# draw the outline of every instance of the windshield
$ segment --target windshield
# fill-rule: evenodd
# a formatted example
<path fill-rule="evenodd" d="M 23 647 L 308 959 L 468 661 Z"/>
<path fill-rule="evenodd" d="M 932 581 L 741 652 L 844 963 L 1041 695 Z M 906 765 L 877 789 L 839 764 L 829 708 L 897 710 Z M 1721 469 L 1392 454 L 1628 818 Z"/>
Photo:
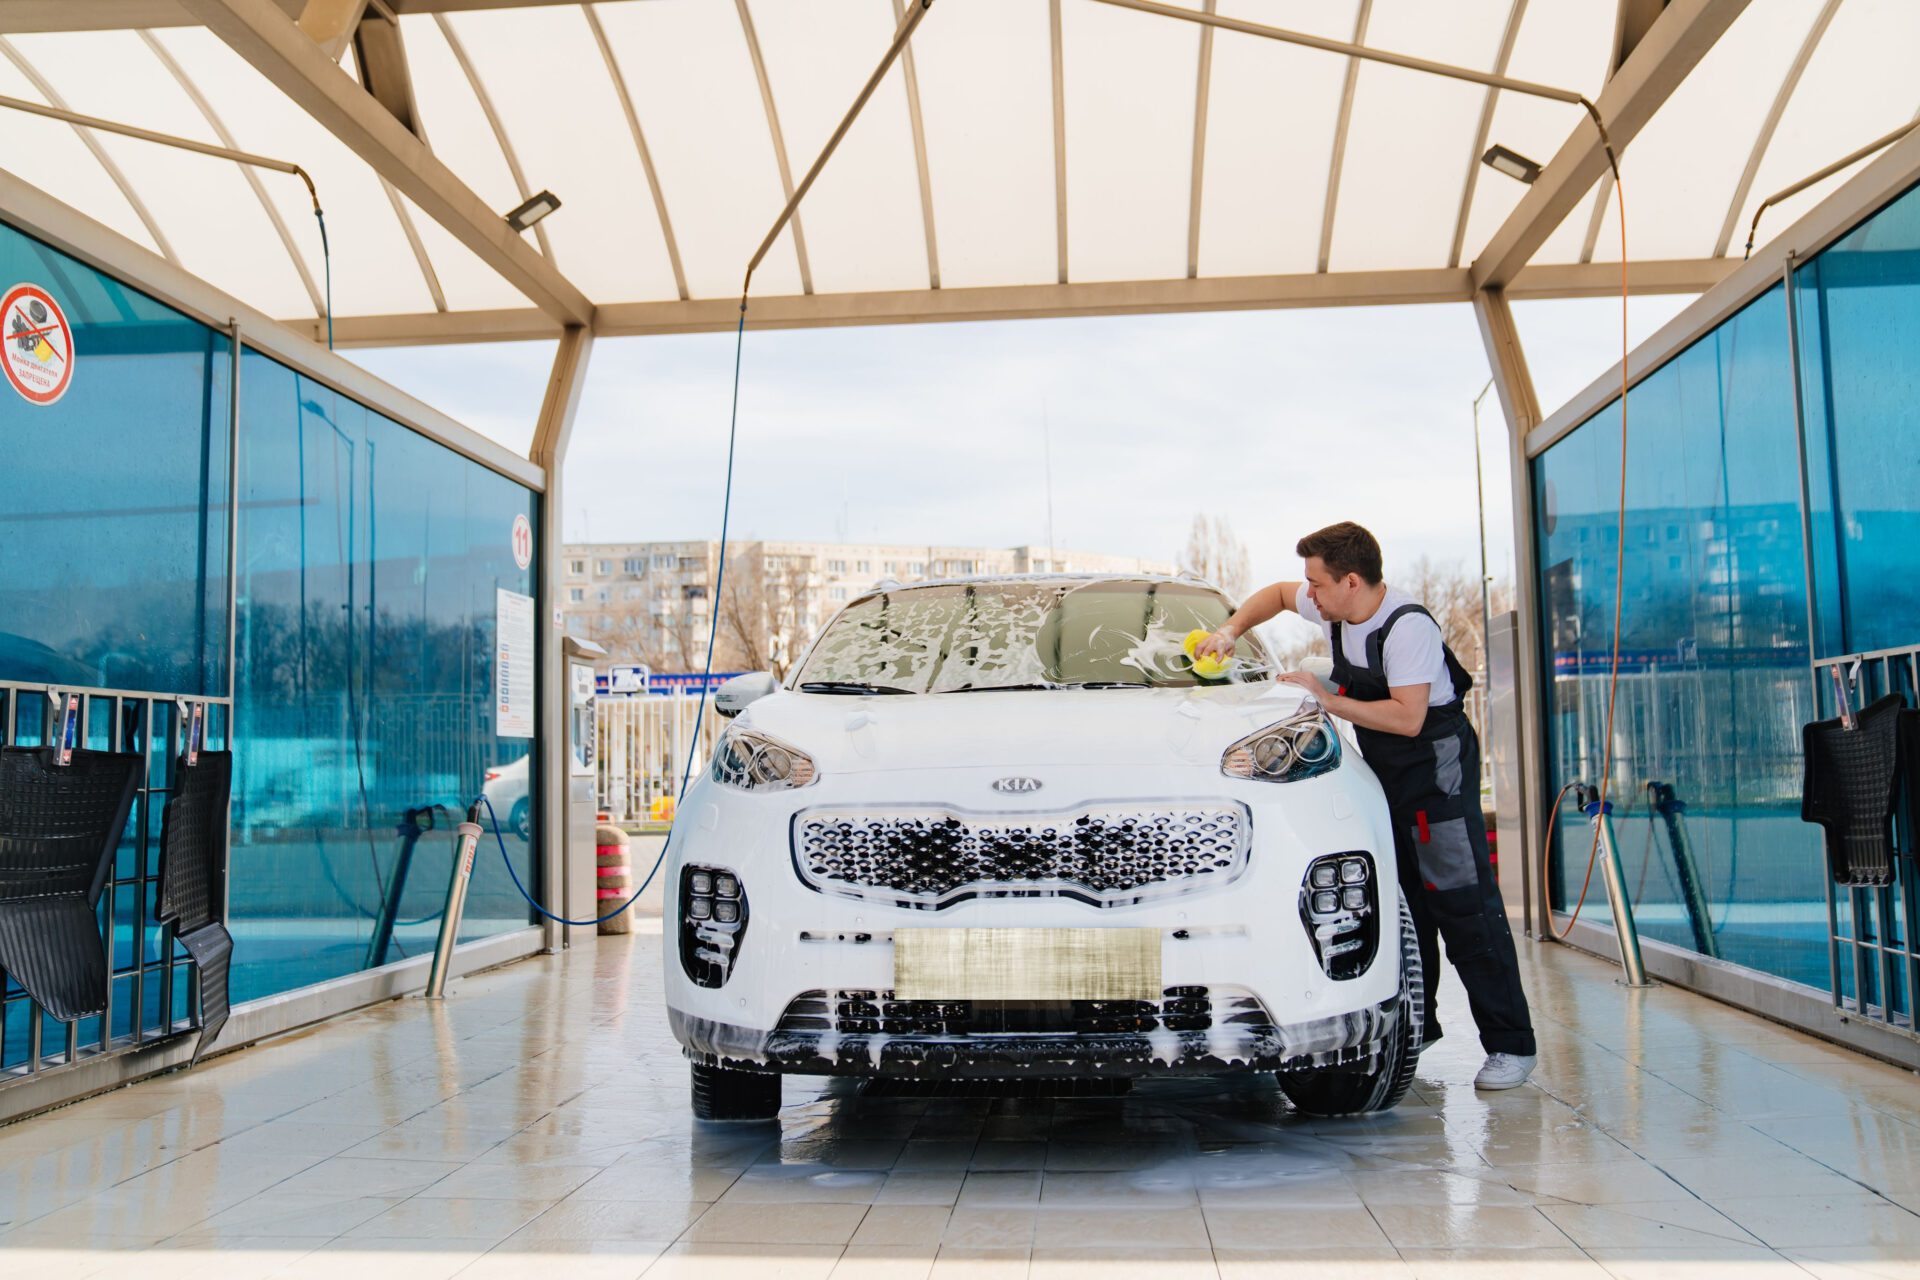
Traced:
<path fill-rule="evenodd" d="M 1236 661 L 1226 675 L 1213 681 L 1196 676 L 1183 646 L 1189 631 L 1215 629 L 1229 617 L 1229 604 L 1217 591 L 1197 584 L 1126 580 L 1086 582 L 990 582 L 905 588 L 858 601 L 839 614 L 810 654 L 795 685 L 870 685 L 914 693 L 943 693 L 975 689 L 1127 685 L 1145 687 L 1191 687 L 1265 676 L 1271 663 L 1257 640 L 1243 637 L 1236 649 Z"/>

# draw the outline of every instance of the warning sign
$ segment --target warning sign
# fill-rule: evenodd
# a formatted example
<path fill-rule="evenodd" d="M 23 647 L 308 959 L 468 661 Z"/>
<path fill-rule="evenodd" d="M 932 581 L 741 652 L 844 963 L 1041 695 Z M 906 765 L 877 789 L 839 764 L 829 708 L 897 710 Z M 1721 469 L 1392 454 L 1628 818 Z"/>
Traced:
<path fill-rule="evenodd" d="M 533 552 L 533 533 L 528 517 L 524 514 L 517 514 L 514 519 L 511 534 L 513 556 L 517 567 L 522 570 L 527 569 L 531 563 Z"/>
<path fill-rule="evenodd" d="M 71 383 L 74 366 L 72 332 L 67 319 L 50 294 L 39 286 L 23 283 L 11 287 L 0 301 L 0 341 L 4 341 L 4 355 L 0 357 L 0 364 L 13 388 L 30 403 L 46 406 L 62 398 Z"/>

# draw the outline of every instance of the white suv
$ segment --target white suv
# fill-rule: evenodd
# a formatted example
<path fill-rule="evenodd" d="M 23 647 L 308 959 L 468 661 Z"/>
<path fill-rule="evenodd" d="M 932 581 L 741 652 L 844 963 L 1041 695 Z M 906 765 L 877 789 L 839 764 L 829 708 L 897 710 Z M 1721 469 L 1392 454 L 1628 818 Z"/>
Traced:
<path fill-rule="evenodd" d="M 692 1062 L 694 1112 L 703 1119 L 771 1118 L 780 1106 L 780 1073 L 922 1077 L 1133 1077 L 1153 1073 L 1274 1072 L 1292 1102 L 1317 1115 L 1386 1110 L 1406 1093 L 1420 1047 L 1422 972 L 1397 880 L 1385 798 L 1359 754 L 1296 686 L 1273 683 L 1267 654 L 1249 637 L 1223 679 L 1200 679 L 1182 641 L 1228 617 L 1230 604 L 1213 586 L 1183 578 L 1036 576 L 879 586 L 837 614 L 784 688 L 767 675 L 738 677 L 715 698 L 721 713 L 734 715 L 709 768 L 685 796 L 665 872 L 665 995 L 672 1027 Z"/>

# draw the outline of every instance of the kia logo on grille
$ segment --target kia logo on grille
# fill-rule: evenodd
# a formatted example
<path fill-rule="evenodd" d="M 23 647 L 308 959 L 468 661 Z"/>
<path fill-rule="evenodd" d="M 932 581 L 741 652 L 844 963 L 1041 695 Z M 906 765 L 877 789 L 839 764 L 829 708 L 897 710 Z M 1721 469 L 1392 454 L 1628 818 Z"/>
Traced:
<path fill-rule="evenodd" d="M 1041 789 L 1042 783 L 1037 778 L 1014 776 L 995 780 L 991 785 L 994 791 L 1005 794 L 1022 794 L 1036 792 Z"/>

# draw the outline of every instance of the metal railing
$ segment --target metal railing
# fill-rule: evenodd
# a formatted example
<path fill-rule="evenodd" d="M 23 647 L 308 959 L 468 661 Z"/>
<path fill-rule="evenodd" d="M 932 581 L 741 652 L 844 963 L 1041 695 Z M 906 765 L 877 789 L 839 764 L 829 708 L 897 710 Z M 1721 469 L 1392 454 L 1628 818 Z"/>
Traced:
<path fill-rule="evenodd" d="M 58 697 L 72 692 L 82 695 L 80 747 L 138 753 L 144 761 L 129 824 L 116 851 L 100 902 L 101 940 L 110 973 L 105 1013 L 70 1024 L 52 1018 L 8 975 L 0 984 L 0 1087 L 107 1055 L 126 1052 L 198 1028 L 198 971 L 167 925 L 155 921 L 148 906 L 158 897 L 160 810 L 174 786 L 183 727 L 176 695 L 145 691 L 59 687 L 0 680 L 0 743 L 10 746 L 51 745 Z M 193 697 L 207 708 L 205 742 L 209 749 L 224 749 L 230 732 L 231 704 L 226 697 Z"/>
<path fill-rule="evenodd" d="M 711 695 L 676 694 L 596 699 L 596 805 L 619 822 L 670 821 L 697 721 L 699 738 L 692 769 L 704 769 L 726 722 L 712 711 Z"/>
<path fill-rule="evenodd" d="M 1920 814 L 1897 805 L 1894 817 L 1895 883 L 1884 886 L 1837 886 L 1823 867 L 1828 902 L 1830 967 L 1834 1006 L 1866 1020 L 1920 1039 L 1914 1001 L 1920 993 L 1920 883 Z M 1813 660 L 1812 667 L 1821 715 L 1840 715 L 1836 688 L 1846 682 L 1852 711 L 1889 694 L 1900 694 L 1909 708 L 1920 707 L 1920 644 Z"/>

